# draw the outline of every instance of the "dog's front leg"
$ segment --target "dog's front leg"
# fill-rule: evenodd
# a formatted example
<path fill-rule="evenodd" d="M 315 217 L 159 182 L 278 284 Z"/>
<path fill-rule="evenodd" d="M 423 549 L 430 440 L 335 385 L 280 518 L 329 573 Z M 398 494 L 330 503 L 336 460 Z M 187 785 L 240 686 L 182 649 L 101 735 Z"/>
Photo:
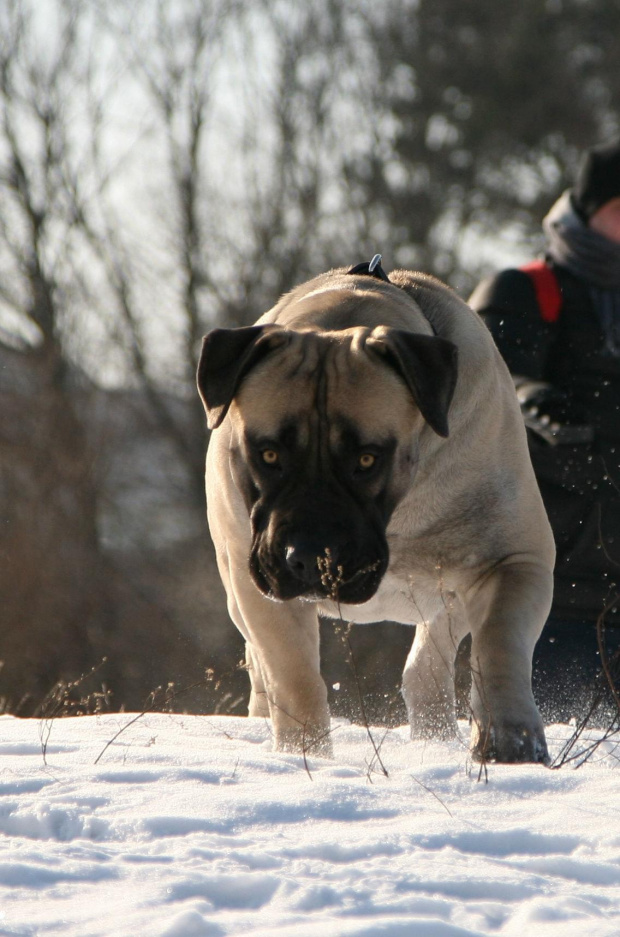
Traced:
<path fill-rule="evenodd" d="M 332 751 L 326 687 L 320 673 L 319 632 L 317 612 L 313 604 L 296 601 L 282 602 L 270 601 L 259 593 L 243 571 L 236 576 L 231 574 L 230 583 L 235 598 L 229 602 L 229 609 L 235 623 L 246 639 L 246 657 L 252 685 L 249 715 L 267 715 L 271 717 L 276 749 L 329 757 Z"/>
<path fill-rule="evenodd" d="M 542 565 L 531 561 L 500 564 L 479 590 L 471 614 L 472 640 L 471 660 L 472 676 L 472 754 L 479 760 L 487 759 L 503 762 L 548 762 L 548 755 L 543 724 L 532 694 L 531 673 L 533 651 L 549 612 L 552 593 L 552 574 Z"/>

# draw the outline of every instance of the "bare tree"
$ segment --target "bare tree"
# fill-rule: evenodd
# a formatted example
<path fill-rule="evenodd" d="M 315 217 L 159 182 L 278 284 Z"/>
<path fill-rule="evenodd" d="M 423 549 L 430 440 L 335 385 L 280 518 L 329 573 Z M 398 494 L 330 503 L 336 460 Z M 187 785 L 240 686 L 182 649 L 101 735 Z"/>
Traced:
<path fill-rule="evenodd" d="M 75 220 L 63 186 L 70 136 L 64 103 L 76 78 L 77 24 L 69 8 L 63 7 L 56 43 L 44 59 L 35 54 L 36 31 L 31 8 L 13 0 L 3 6 L 0 37 L 0 298 L 7 322 L 2 335 L 0 481 L 2 508 L 0 583 L 3 605 L 0 657 L 3 661 L 2 690 L 7 705 L 18 709 L 26 696 L 37 701 L 49 687 L 50 675 L 66 666 L 83 669 L 101 651 L 110 616 L 102 586 L 104 567 L 97 534 L 97 493 L 91 469 L 92 451 L 76 402 L 78 394 L 88 393 L 88 385 L 72 366 L 62 339 L 76 244 Z"/>

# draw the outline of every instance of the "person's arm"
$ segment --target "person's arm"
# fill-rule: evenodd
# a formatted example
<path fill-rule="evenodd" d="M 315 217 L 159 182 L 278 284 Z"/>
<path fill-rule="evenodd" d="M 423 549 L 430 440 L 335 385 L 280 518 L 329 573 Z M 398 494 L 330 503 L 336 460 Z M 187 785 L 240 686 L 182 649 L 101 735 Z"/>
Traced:
<path fill-rule="evenodd" d="M 509 269 L 484 280 L 477 286 L 469 300 L 469 305 L 480 314 L 489 329 L 502 356 L 512 374 L 525 376 L 538 381 L 544 381 L 549 348 L 555 336 L 555 326 L 545 323 L 541 316 L 533 283 L 527 274 L 517 269 Z"/>
<path fill-rule="evenodd" d="M 500 352 L 512 374 L 525 422 L 529 429 L 551 445 L 577 445 L 591 442 L 594 434 L 586 415 L 574 403 L 568 393 L 553 386 L 545 379 L 549 351 L 555 337 L 556 325 L 547 323 L 542 319 L 533 283 L 527 274 L 517 269 L 508 269 L 479 283 L 469 301 L 470 306 L 480 314 L 492 334 Z"/>

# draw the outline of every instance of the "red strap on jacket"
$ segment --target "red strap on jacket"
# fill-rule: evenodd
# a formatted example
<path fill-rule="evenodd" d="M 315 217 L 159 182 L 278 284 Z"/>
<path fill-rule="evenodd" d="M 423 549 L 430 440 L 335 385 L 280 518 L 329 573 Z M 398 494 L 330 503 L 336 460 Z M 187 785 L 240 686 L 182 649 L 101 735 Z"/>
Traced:
<path fill-rule="evenodd" d="M 548 323 L 556 323 L 559 317 L 562 305 L 562 294 L 556 277 L 551 267 L 548 266 L 544 260 L 536 260 L 519 268 L 530 277 L 534 286 L 542 319 Z"/>

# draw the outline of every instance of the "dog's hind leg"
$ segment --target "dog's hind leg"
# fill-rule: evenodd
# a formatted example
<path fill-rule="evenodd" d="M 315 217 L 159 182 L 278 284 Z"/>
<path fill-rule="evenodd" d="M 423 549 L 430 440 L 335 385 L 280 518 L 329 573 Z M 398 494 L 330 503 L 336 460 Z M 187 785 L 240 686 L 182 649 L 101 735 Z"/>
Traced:
<path fill-rule="evenodd" d="M 252 717 L 262 717 L 269 718 L 270 713 L 266 690 L 257 655 L 253 653 L 251 644 L 246 641 L 246 667 L 250 677 L 251 689 L 248 714 Z"/>
<path fill-rule="evenodd" d="M 412 738 L 451 738 L 456 736 L 457 730 L 455 703 L 455 659 L 460 642 L 468 630 L 464 609 L 457 596 L 452 593 L 445 596 L 440 609 L 430 622 L 420 622 L 416 627 L 416 635 L 404 669 L 402 684 L 402 694 L 407 708 Z"/>

